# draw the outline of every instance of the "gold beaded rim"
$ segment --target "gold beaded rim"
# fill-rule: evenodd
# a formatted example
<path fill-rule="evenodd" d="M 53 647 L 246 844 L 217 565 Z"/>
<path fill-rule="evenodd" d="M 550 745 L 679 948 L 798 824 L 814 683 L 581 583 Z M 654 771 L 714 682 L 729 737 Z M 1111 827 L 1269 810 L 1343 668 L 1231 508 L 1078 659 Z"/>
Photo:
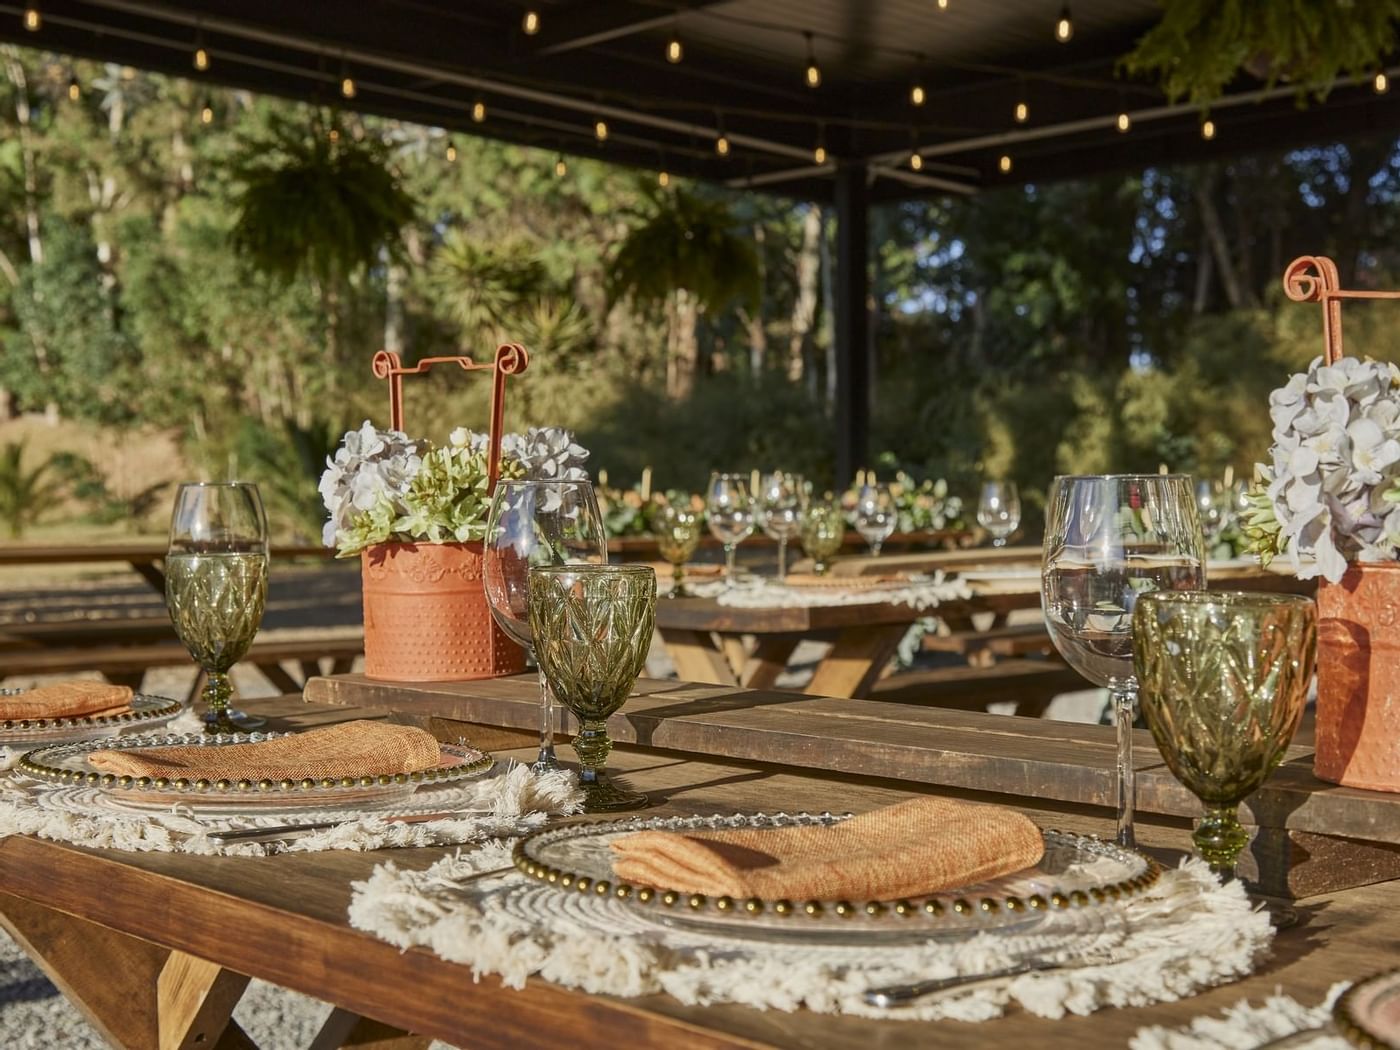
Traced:
<path fill-rule="evenodd" d="M 282 733 L 220 734 L 212 739 L 200 733 L 111 738 L 74 744 L 53 744 L 24 753 L 16 768 L 23 776 L 53 784 L 96 787 L 104 790 L 172 792 L 211 796 L 244 794 L 287 795 L 402 785 L 446 784 L 473 777 L 492 769 L 496 760 L 490 753 L 471 748 L 483 756 L 475 761 L 409 773 L 277 780 L 141 777 L 67 768 L 46 764 L 52 752 L 64 759 L 102 750 L 198 745 L 216 747 L 293 735 Z"/>
<path fill-rule="evenodd" d="M 1393 981 L 1400 985 L 1400 969 L 1394 969 L 1376 974 L 1355 983 L 1339 997 L 1333 1008 L 1333 1021 L 1343 1038 L 1358 1050 L 1400 1050 L 1396 1044 L 1381 1039 L 1363 1027 L 1355 1017 L 1353 1003 L 1355 996 L 1367 986 L 1377 982 Z"/>
<path fill-rule="evenodd" d="M 908 920 L 920 916 L 940 922 L 973 921 L 997 916 L 1004 910 L 1018 915 L 1086 908 L 1123 901 L 1143 894 L 1160 880 L 1163 868 L 1154 860 L 1134 849 L 1104 842 L 1098 837 L 1046 828 L 1045 835 L 1110 845 L 1136 856 L 1144 865 L 1142 872 L 1113 883 L 1086 890 L 1075 889 L 1066 892 L 1057 888 L 1029 895 L 979 896 L 974 899 L 942 893 L 911 899 L 867 902 L 746 898 L 740 901 L 727 896 L 712 897 L 673 889 L 596 881 L 590 876 L 539 862 L 529 854 L 536 840 L 569 837 L 569 832 L 601 834 L 642 829 L 655 823 L 631 819 L 540 829 L 517 841 L 511 854 L 515 868 L 525 876 L 561 888 L 629 900 L 670 910 L 710 911 L 756 918 L 769 912 L 784 918 L 801 914 L 816 919 L 829 913 L 846 920 L 862 915 L 873 920 L 891 915 Z M 789 816 L 796 824 L 835 823 L 851 815 L 797 813 Z M 676 823 L 676 830 L 685 830 L 684 818 L 662 819 L 662 823 Z M 1393 1050 L 1377 1043 L 1376 1050 Z M 768 819 L 766 814 L 754 814 L 758 818 Z"/>
<path fill-rule="evenodd" d="M 132 710 L 110 715 L 0 720 L 0 733 L 73 728 L 114 726 L 143 722 L 172 717 L 180 713 L 184 705 L 178 700 L 146 694 L 137 694 L 132 697 Z M 0 691 L 0 696 L 22 696 L 26 690 L 6 689 Z"/>

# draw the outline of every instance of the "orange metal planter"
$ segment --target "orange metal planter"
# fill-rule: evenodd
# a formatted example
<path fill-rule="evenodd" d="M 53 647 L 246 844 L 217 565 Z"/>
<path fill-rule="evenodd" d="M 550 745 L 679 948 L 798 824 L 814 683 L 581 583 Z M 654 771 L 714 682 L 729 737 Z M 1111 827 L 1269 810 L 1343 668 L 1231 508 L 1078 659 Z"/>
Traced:
<path fill-rule="evenodd" d="M 389 543 L 373 545 L 362 552 L 362 565 L 366 674 L 371 678 L 396 681 L 434 681 L 479 679 L 521 673 L 525 668 L 525 651 L 506 637 L 491 615 L 482 582 L 482 543 Z"/>
<path fill-rule="evenodd" d="M 1400 563 L 1354 564 L 1338 584 L 1320 581 L 1318 591 L 1319 617 L 1315 773 L 1321 779 L 1357 788 L 1400 792 Z"/>

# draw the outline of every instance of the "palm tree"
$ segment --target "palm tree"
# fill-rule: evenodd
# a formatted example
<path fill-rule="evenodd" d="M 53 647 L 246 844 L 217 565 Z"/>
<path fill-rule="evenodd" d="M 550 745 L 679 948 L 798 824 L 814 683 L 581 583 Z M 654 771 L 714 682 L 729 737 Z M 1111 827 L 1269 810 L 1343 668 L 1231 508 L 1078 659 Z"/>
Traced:
<path fill-rule="evenodd" d="M 640 307 L 665 307 L 668 327 L 667 395 L 678 400 L 692 393 L 699 361 L 698 323 L 701 313 L 715 313 L 737 301 L 756 307 L 761 291 L 759 260 L 752 243 L 724 201 L 678 189 L 673 192 L 651 196 L 649 209 L 623 240 L 610 266 L 609 287 L 611 297 L 630 296 Z"/>
<path fill-rule="evenodd" d="M 55 476 L 53 457 L 28 470 L 23 465 L 25 441 L 6 443 L 0 450 L 0 520 L 11 538 L 19 538 L 26 527 L 36 522 L 41 514 L 59 498 L 65 486 L 64 479 Z"/>

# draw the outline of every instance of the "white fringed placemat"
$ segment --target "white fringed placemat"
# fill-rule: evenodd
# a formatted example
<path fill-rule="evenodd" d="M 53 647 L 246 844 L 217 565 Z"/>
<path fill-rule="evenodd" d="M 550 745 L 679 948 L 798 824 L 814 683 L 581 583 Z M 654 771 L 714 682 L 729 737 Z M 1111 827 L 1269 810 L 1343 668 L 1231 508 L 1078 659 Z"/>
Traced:
<path fill-rule="evenodd" d="M 21 833 L 89 847 L 212 855 L 257 856 L 286 851 L 354 850 L 460 844 L 522 834 L 543 825 L 549 817 L 580 812 L 582 794 L 571 771 L 536 774 L 521 764 L 500 765 L 485 777 L 447 785 L 421 788 L 403 802 L 369 812 L 343 808 L 260 811 L 257 816 L 196 814 L 181 805 L 165 811 L 134 810 L 96 788 L 46 784 L 9 774 L 0 780 L 0 837 Z M 216 832 L 338 820 L 338 826 L 283 842 L 216 844 L 208 838 Z M 385 821 L 395 815 L 453 813 L 451 818 L 410 824 Z"/>
<path fill-rule="evenodd" d="M 1156 1026 L 1140 1029 L 1129 1042 L 1130 1050 L 1235 1050 L 1261 1046 L 1271 1041 L 1298 1034 L 1296 1041 L 1289 1043 L 1290 1050 L 1348 1050 L 1351 1044 L 1331 1030 L 1319 1031 L 1310 1038 L 1297 1033 L 1325 1027 L 1329 1024 L 1333 1005 L 1351 983 L 1342 982 L 1333 985 L 1322 1003 L 1314 1007 L 1306 1007 L 1293 998 L 1278 992 L 1257 1006 L 1243 999 L 1220 1014 L 1195 1018 L 1188 1026 L 1177 1028 Z"/>
<path fill-rule="evenodd" d="M 848 590 L 837 587 L 802 587 L 786 585 L 774 579 L 756 576 L 741 576 L 731 588 L 722 580 L 686 581 L 685 588 L 698 597 L 714 597 L 720 606 L 743 608 L 797 608 L 827 606 L 883 604 L 906 605 L 917 611 L 935 610 L 942 602 L 969 598 L 972 592 L 966 583 L 958 579 L 948 579 L 941 571 L 929 576 L 912 578 L 908 583 L 894 583 L 878 588 L 860 585 L 860 577 L 851 577 L 852 588 Z"/>
<path fill-rule="evenodd" d="M 1088 908 L 1016 935 L 982 935 L 960 942 L 885 943 L 875 948 L 745 941 L 659 926 L 613 899 L 558 891 L 517 874 L 478 877 L 510 863 L 510 846 L 491 842 L 470 853 L 444 858 L 422 872 L 404 871 L 389 863 L 379 865 L 368 880 L 356 884 L 348 915 L 352 925 L 402 948 L 425 946 L 444 959 L 468 965 L 479 974 L 499 974 L 508 987 L 519 987 L 532 975 L 592 993 L 632 997 L 664 991 L 686 1004 L 735 1002 L 762 1009 L 813 1011 L 906 1019 L 980 1021 L 1000 1016 L 1012 1002 L 1045 1018 L 1090 1013 L 1105 1006 L 1136 1006 L 1177 999 L 1248 974 L 1268 949 L 1273 933 L 1267 914 L 1254 908 L 1238 882 L 1221 886 L 1203 863 L 1194 859 L 1164 876 L 1151 891 L 1120 907 Z M 1053 952 L 1057 958 L 1105 961 L 1058 971 L 1023 975 L 953 996 L 885 1012 L 865 1004 L 860 995 L 869 988 L 930 978 L 987 973 L 1023 957 Z"/>

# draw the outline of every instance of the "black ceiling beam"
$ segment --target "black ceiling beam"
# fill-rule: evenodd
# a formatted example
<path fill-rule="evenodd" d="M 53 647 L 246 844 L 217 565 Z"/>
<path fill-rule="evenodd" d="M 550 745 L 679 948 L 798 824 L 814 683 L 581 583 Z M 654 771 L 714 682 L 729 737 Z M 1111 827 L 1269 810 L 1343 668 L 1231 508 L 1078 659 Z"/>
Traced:
<path fill-rule="evenodd" d="M 544 15 L 536 45 L 531 52 L 538 56 L 549 56 L 593 46 L 673 24 L 678 14 L 715 4 L 722 0 L 678 0 L 672 7 L 628 2 L 600 2 L 594 0 L 578 7 Z"/>

